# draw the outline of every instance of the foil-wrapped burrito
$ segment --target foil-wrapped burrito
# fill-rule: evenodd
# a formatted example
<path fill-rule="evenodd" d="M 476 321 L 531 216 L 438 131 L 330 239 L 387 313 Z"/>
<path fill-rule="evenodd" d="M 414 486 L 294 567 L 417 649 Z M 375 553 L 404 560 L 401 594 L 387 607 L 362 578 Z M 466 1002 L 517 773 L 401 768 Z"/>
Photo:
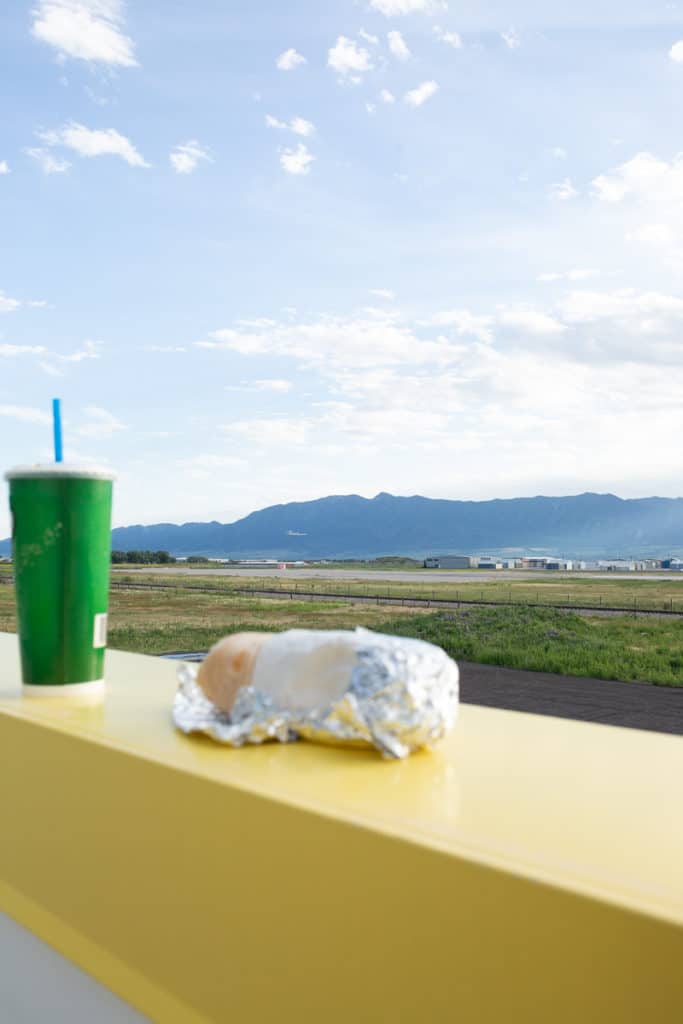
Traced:
<path fill-rule="evenodd" d="M 182 662 L 178 671 L 180 685 L 173 704 L 173 722 L 182 733 L 203 733 L 232 746 L 275 740 L 288 742 L 303 738 L 328 743 L 376 747 L 386 758 L 402 758 L 418 749 L 432 746 L 454 726 L 457 715 L 459 674 L 457 664 L 440 648 L 424 641 L 381 634 L 360 628 L 353 631 L 290 630 L 277 634 L 255 633 L 232 634 L 213 647 L 200 667 Z"/>

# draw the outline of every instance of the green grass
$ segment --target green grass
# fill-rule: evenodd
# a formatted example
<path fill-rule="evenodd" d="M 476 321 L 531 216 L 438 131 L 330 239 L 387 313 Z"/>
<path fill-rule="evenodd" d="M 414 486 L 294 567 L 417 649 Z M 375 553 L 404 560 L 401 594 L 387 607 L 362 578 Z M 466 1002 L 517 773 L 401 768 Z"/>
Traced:
<path fill-rule="evenodd" d="M 171 587 L 166 591 L 113 591 L 110 610 L 110 647 L 150 654 L 206 649 L 227 633 L 248 629 L 275 630 L 295 627 L 316 628 L 354 628 L 357 624 L 381 631 L 422 638 L 439 644 L 457 659 L 516 668 L 626 681 L 639 680 L 677 686 L 683 685 L 683 620 L 626 616 L 582 616 L 549 608 L 533 609 L 519 605 L 500 607 L 471 607 L 437 613 L 362 603 L 297 601 L 289 598 L 240 597 L 230 593 L 206 594 Z M 13 587 L 0 585 L 0 631 L 15 631 Z"/>
<path fill-rule="evenodd" d="M 387 619 L 381 628 L 389 632 L 421 638 L 443 646 L 454 658 L 507 667 L 624 681 L 643 681 L 675 686 L 683 686 L 683 622 L 669 619 L 639 618 L 625 616 L 589 617 L 553 610 L 512 607 L 508 608 L 475 608 L 410 618 Z"/>

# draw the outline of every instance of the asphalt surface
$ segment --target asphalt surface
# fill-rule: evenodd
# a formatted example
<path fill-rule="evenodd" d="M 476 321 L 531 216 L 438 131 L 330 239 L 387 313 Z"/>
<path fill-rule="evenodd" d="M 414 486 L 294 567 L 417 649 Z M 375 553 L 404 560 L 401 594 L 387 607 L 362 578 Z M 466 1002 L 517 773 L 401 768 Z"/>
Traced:
<path fill-rule="evenodd" d="M 683 735 L 683 688 L 659 686 L 643 682 L 630 683 L 504 668 L 459 661 L 461 702 L 483 706 L 679 735 Z M 175 660 L 202 661 L 206 651 L 166 655 Z"/>
<path fill-rule="evenodd" d="M 683 736 L 683 688 L 659 686 L 643 682 L 629 683 L 528 671 L 461 662 L 461 698 L 463 702 L 511 710 L 648 730 Z"/>
<path fill-rule="evenodd" d="M 168 567 L 154 566 L 138 569 L 113 569 L 114 573 L 123 572 L 127 575 L 138 573 L 149 575 L 187 575 L 203 577 L 219 576 L 284 578 L 295 582 L 299 579 L 317 579 L 350 581 L 357 580 L 367 581 L 416 582 L 449 582 L 455 584 L 462 582 L 477 582 L 506 579 L 512 580 L 535 579 L 545 576 L 574 580 L 578 578 L 643 580 L 644 579 L 674 581 L 683 583 L 683 573 L 645 573 L 591 572 L 583 571 L 563 572 L 544 570 L 417 570 L 412 571 L 347 569 L 301 568 L 288 570 L 226 567 L 211 569 L 192 569 L 176 565 Z"/>

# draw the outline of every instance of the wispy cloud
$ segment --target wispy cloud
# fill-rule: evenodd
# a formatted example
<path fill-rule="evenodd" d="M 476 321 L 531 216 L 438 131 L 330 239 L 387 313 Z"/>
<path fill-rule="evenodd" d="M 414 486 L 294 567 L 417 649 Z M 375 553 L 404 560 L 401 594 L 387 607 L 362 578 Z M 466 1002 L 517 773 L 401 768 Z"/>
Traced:
<path fill-rule="evenodd" d="M 76 431 L 81 436 L 99 439 L 106 439 L 114 434 L 127 429 L 126 425 L 106 409 L 96 406 L 89 406 L 84 409 L 87 419 Z"/>
<path fill-rule="evenodd" d="M 541 311 L 530 309 L 514 309 L 503 312 L 499 317 L 499 321 L 503 326 L 523 331 L 532 335 L 541 335 L 556 334 L 566 330 L 566 326 L 553 317 Z"/>
<path fill-rule="evenodd" d="M 50 174 L 63 173 L 67 171 L 72 164 L 67 160 L 56 156 L 48 150 L 41 147 L 33 147 L 23 150 L 27 155 L 37 162 L 44 174 Z"/>
<path fill-rule="evenodd" d="M 280 54 L 276 61 L 276 66 L 279 70 L 288 71 L 295 69 L 297 67 L 307 63 L 306 58 L 299 53 L 293 47 Z"/>
<path fill-rule="evenodd" d="M 44 411 L 34 407 L 13 405 L 0 405 L 0 416 L 2 416 L 24 422 L 34 423 L 42 425 L 46 425 L 51 423 L 51 417 Z"/>
<path fill-rule="evenodd" d="M 39 0 L 33 10 L 31 32 L 35 38 L 53 47 L 61 59 L 70 58 L 116 66 L 131 67 L 137 64 L 132 40 L 123 33 L 123 3 L 118 0 Z"/>
<path fill-rule="evenodd" d="M 0 163 L 0 175 L 5 175 L 10 173 L 10 169 L 8 164 L 6 160 L 2 160 Z"/>
<path fill-rule="evenodd" d="M 201 161 L 213 161 L 208 151 L 201 146 L 197 140 L 189 140 L 185 143 L 179 144 L 170 152 L 169 157 L 170 162 L 176 173 L 183 174 L 189 174 L 193 172 Z"/>
<path fill-rule="evenodd" d="M 389 89 L 383 88 L 380 92 L 379 96 L 382 102 L 388 104 L 393 104 L 395 101 L 395 96 Z"/>
<path fill-rule="evenodd" d="M 39 355 L 47 353 L 47 349 L 42 346 L 26 346 L 0 343 L 0 357 L 5 357 L 10 358 L 28 355 Z"/>
<path fill-rule="evenodd" d="M 79 363 L 85 360 L 92 359 L 99 359 L 101 356 L 100 352 L 101 342 L 86 340 L 83 345 L 83 348 L 79 349 L 67 354 L 55 354 L 55 358 L 62 362 L 73 363 Z"/>
<path fill-rule="evenodd" d="M 21 304 L 20 300 L 12 298 L 4 294 L 4 292 L 0 291 L 0 313 L 14 312 Z"/>
<path fill-rule="evenodd" d="M 387 36 L 389 49 L 394 56 L 400 60 L 406 60 L 410 58 L 411 53 L 401 33 L 396 30 L 391 30 Z"/>
<path fill-rule="evenodd" d="M 562 272 L 545 272 L 538 275 L 537 280 L 541 282 L 552 282 L 562 280 L 575 281 L 584 280 L 596 277 L 600 275 L 600 271 L 589 268 L 575 268 Z"/>
<path fill-rule="evenodd" d="M 101 130 L 88 128 L 76 122 L 70 122 L 60 129 L 38 133 L 39 138 L 49 147 L 61 146 L 88 158 L 110 155 L 119 157 L 131 166 L 138 167 L 146 167 L 150 166 L 134 147 L 130 140 L 114 129 Z"/>
<path fill-rule="evenodd" d="M 422 83 L 415 88 L 405 93 L 404 100 L 407 104 L 415 108 L 423 104 L 438 91 L 439 87 L 437 81 L 430 80 Z"/>
<path fill-rule="evenodd" d="M 500 33 L 501 38 L 509 50 L 518 49 L 521 45 L 521 39 L 518 33 L 513 27 L 504 32 Z"/>
<path fill-rule="evenodd" d="M 284 149 L 280 155 L 280 163 L 284 170 L 288 173 L 296 175 L 307 175 L 310 170 L 310 164 L 315 158 L 304 144 L 300 143 L 295 149 Z"/>
<path fill-rule="evenodd" d="M 371 34 L 367 32 L 362 28 L 361 28 L 358 33 L 359 36 L 372 45 L 379 45 L 379 36 Z"/>
<path fill-rule="evenodd" d="M 674 61 L 678 63 L 683 63 L 683 40 L 680 40 L 673 45 L 669 51 L 669 57 Z"/>
<path fill-rule="evenodd" d="M 269 114 L 265 114 L 265 123 L 270 127 L 282 130 L 288 130 L 298 135 L 307 137 L 314 133 L 315 127 L 313 123 L 299 116 L 293 118 L 288 122 L 282 121 Z"/>
<path fill-rule="evenodd" d="M 239 385 L 226 385 L 226 390 L 232 391 L 249 392 L 269 392 L 285 394 L 292 390 L 292 381 L 285 379 L 278 379 L 266 378 L 252 381 L 243 380 Z"/>
<path fill-rule="evenodd" d="M 463 45 L 462 39 L 458 32 L 452 31 L 444 31 L 440 26 L 435 26 L 433 31 L 438 39 L 455 49 L 461 49 Z"/>
<path fill-rule="evenodd" d="M 414 13 L 436 14 L 447 9 L 447 3 L 443 0 L 371 0 L 370 6 L 387 17 L 406 15 Z"/>
<path fill-rule="evenodd" d="M 222 426 L 223 431 L 230 434 L 235 434 L 250 442 L 272 446 L 302 445 L 308 441 L 312 424 L 305 419 L 272 418 L 274 419 L 255 419 L 238 421 Z"/>
<path fill-rule="evenodd" d="M 549 193 L 552 198 L 564 201 L 570 200 L 576 197 L 579 193 L 572 183 L 571 179 L 567 177 L 561 181 L 550 186 Z"/>

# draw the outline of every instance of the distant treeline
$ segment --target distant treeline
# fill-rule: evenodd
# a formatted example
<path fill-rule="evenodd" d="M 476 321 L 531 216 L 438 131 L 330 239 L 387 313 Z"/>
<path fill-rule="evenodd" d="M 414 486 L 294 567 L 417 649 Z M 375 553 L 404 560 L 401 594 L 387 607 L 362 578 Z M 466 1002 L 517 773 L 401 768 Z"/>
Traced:
<path fill-rule="evenodd" d="M 172 564 L 176 562 L 176 558 L 165 550 L 154 551 L 146 550 L 131 550 L 127 551 L 113 550 L 111 554 L 111 560 L 113 564 Z"/>

